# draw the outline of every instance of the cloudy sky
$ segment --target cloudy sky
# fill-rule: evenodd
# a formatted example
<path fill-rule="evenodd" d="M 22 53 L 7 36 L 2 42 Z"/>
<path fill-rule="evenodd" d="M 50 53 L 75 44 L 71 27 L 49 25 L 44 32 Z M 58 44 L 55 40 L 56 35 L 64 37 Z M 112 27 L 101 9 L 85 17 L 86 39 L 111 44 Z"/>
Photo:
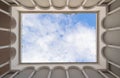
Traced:
<path fill-rule="evenodd" d="M 44 63 L 51 62 L 92 62 L 96 62 L 96 21 L 96 14 L 94 13 L 73 13 L 67 14 L 69 13 L 64 14 L 60 13 L 24 13 L 23 12 L 21 21 L 22 26 L 21 35 L 21 44 L 22 48 L 21 53 L 21 61 L 24 63 L 35 63 L 46 62 Z"/>

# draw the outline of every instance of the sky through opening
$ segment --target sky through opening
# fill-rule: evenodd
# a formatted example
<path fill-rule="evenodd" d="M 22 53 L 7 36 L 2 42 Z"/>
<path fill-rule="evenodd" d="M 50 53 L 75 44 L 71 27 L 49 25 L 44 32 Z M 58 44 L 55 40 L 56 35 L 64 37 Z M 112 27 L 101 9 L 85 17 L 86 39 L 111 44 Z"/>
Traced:
<path fill-rule="evenodd" d="M 97 14 L 95 13 L 21 13 L 21 57 L 21 62 L 24 63 L 48 63 L 65 62 L 63 63 L 72 62 L 96 62 L 97 60 L 96 55 L 97 57 L 97 49 L 96 45 L 97 45 L 96 41 L 97 27 L 96 29 Z"/>

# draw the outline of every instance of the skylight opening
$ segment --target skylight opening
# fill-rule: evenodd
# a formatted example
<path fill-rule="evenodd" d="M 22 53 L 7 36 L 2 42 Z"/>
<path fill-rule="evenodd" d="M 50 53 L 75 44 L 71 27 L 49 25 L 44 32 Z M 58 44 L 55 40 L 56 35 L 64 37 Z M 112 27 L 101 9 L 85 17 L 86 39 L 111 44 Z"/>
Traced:
<path fill-rule="evenodd" d="M 98 61 L 97 58 L 97 35 L 97 14 L 96 12 L 92 12 L 86 13 L 87 12 L 79 13 L 80 12 L 76 13 L 23 13 L 25 12 L 21 13 L 21 17 L 20 40 L 20 62 L 23 63 L 95 63 Z"/>

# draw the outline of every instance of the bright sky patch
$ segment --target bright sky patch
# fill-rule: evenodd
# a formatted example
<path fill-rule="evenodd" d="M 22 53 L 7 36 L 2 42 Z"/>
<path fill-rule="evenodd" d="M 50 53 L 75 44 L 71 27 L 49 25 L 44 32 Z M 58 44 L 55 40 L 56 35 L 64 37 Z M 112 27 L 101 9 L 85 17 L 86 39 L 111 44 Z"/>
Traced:
<path fill-rule="evenodd" d="M 66 14 L 58 13 L 22 13 L 21 16 L 22 16 L 21 23 L 21 62 L 24 63 L 48 63 L 63 62 L 67 63 L 68 62 L 95 62 L 97 61 L 96 54 L 97 56 L 96 37 L 96 17 L 96 13 L 64 13 Z"/>

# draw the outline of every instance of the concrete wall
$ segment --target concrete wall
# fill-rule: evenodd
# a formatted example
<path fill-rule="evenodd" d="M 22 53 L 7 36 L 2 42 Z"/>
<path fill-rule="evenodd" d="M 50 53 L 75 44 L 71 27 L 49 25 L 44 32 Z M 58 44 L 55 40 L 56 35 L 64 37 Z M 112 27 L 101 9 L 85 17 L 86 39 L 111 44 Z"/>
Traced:
<path fill-rule="evenodd" d="M 0 76 L 1 76 L 7 73 L 10 69 L 10 62 L 11 52 L 12 54 L 14 50 L 13 49 L 12 47 L 11 49 L 11 44 L 14 43 L 14 42 L 16 39 L 15 35 L 9 31 L 11 31 L 11 27 L 12 29 L 15 25 L 15 21 L 14 18 L 11 17 L 10 13 L 10 9 L 11 9 L 10 5 L 7 4 L 1 1 L 0 2 Z"/>

